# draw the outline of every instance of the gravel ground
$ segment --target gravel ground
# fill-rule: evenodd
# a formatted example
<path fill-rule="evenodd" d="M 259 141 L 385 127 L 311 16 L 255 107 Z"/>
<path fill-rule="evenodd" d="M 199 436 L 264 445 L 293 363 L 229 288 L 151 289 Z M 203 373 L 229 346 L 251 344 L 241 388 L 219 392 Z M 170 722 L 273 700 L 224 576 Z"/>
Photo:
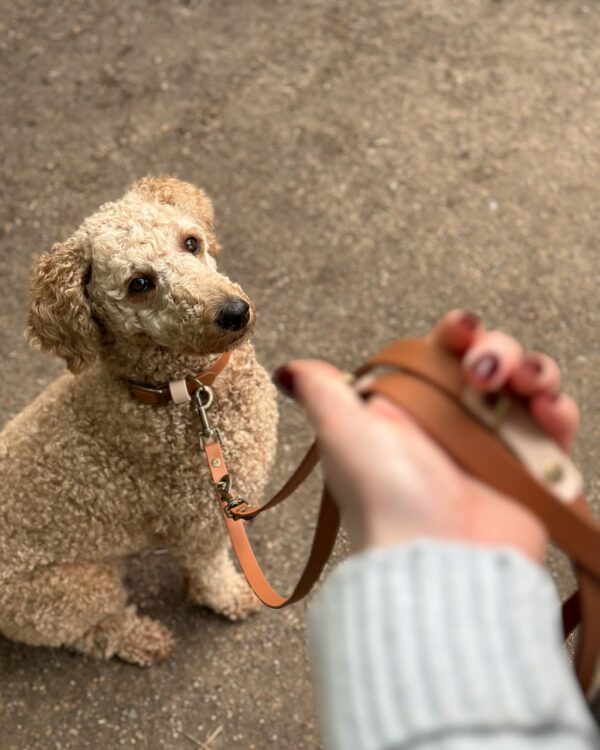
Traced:
<path fill-rule="evenodd" d="M 323 356 L 347 369 L 392 337 L 424 333 L 446 308 L 463 305 L 559 358 L 568 390 L 579 399 L 585 416 L 577 456 L 598 510 L 600 475 L 593 458 L 600 428 L 600 375 L 598 273 L 600 124 L 600 11 L 594 3 L 571 0 L 452 0 L 252 1 L 49 0 L 1 0 L 0 229 L 0 421 L 7 421 L 63 369 L 61 363 L 28 349 L 23 338 L 30 267 L 35 256 L 66 235 L 103 201 L 119 196 L 139 175 L 169 173 L 204 186 L 214 199 L 224 246 L 223 266 L 254 296 L 261 316 L 255 344 L 269 369 L 294 356 Z M 0 745 L 3 750 L 55 750 L 129 747 L 178 750 L 275 747 L 296 750 L 319 747 L 304 645 L 304 604 L 279 613 L 266 610 L 247 624 L 232 625 L 183 603 L 181 582 L 168 557 L 152 554 L 131 563 L 133 599 L 172 627 L 179 644 L 171 661 L 146 671 L 117 662 L 104 664 L 64 652 L 29 648 L 0 639 Z M 258 550 L 279 582 L 293 581 L 315 516 L 315 483 L 301 493 L 297 504 L 261 521 L 254 531 Z M 285 477 L 309 436 L 292 407 L 284 404 L 278 477 Z M 569 567 L 555 554 L 550 562 L 561 591 L 570 587 Z"/>

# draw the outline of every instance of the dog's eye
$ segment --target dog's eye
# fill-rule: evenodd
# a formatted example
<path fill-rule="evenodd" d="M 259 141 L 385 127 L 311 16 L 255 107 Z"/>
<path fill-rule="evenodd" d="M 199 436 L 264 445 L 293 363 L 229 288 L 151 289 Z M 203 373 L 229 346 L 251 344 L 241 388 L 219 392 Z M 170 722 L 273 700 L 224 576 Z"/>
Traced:
<path fill-rule="evenodd" d="M 190 236 L 185 239 L 184 244 L 185 249 L 189 252 L 194 255 L 198 254 L 201 248 L 201 244 L 196 237 Z"/>
<path fill-rule="evenodd" d="M 148 292 L 154 289 L 155 285 L 154 280 L 148 277 L 134 277 L 129 283 L 128 288 L 128 292 L 133 295 L 140 295 Z"/>

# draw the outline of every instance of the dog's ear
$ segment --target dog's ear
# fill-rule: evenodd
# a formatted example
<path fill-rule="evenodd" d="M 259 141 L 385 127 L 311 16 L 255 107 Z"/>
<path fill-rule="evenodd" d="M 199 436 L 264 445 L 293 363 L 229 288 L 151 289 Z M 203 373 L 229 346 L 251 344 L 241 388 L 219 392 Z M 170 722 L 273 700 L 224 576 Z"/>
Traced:
<path fill-rule="evenodd" d="M 91 276 L 91 264 L 80 244 L 73 238 L 62 244 L 55 244 L 51 251 L 41 256 L 35 265 L 31 286 L 31 298 L 26 335 L 31 344 L 42 350 L 51 352 L 65 359 L 69 370 L 75 373 L 79 372 L 92 362 L 97 353 L 99 342 L 99 329 L 93 320 L 90 305 L 84 289 Z"/>
<path fill-rule="evenodd" d="M 172 177 L 162 176 L 160 177 L 146 177 L 139 180 L 132 185 L 131 191 L 145 199 L 169 205 L 179 206 L 185 209 L 198 218 L 205 228 L 208 236 L 209 252 L 215 256 L 221 249 L 214 233 L 214 210 L 211 200 L 204 191 L 191 184 Z"/>

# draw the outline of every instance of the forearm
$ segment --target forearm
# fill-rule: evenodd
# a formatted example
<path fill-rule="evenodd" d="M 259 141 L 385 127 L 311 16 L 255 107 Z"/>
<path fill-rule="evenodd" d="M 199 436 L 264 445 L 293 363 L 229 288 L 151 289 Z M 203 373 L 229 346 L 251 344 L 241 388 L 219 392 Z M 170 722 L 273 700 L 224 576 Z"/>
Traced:
<path fill-rule="evenodd" d="M 551 750 L 598 747 L 595 729 L 560 642 L 557 598 L 548 573 L 512 550 L 423 541 L 382 550 L 374 550 L 352 557 L 332 573 L 311 607 L 309 632 L 321 726 L 327 750 L 394 750 L 398 748 L 519 748 Z"/>

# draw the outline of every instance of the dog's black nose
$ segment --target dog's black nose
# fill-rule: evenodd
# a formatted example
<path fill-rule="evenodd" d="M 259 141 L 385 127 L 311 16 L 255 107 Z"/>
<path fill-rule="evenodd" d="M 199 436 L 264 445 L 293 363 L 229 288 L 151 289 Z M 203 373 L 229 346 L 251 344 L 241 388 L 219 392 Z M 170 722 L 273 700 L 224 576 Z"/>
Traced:
<path fill-rule="evenodd" d="M 217 325 L 225 330 L 236 331 L 242 330 L 248 323 L 250 316 L 250 309 L 248 303 L 239 297 L 233 297 L 228 300 L 221 308 L 216 318 Z"/>

